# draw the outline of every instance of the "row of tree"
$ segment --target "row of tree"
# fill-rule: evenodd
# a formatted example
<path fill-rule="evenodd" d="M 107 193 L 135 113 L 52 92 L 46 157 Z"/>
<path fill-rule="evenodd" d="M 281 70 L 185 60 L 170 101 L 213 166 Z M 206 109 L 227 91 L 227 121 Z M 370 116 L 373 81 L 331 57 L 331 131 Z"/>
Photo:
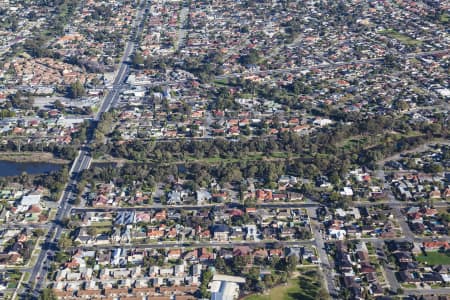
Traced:
<path fill-rule="evenodd" d="M 433 137 L 448 137 L 448 128 L 438 123 L 414 123 L 410 124 L 404 119 L 397 119 L 392 116 L 375 116 L 367 119 L 357 119 L 350 125 L 339 122 L 335 127 L 323 129 L 311 136 L 300 136 L 294 133 L 281 133 L 276 137 L 270 137 L 234 140 L 218 139 L 203 141 L 182 140 L 166 142 L 162 141 L 149 141 L 135 140 L 129 143 L 106 144 L 98 143 L 94 153 L 102 154 L 107 153 L 115 157 L 149 163 L 153 166 L 170 163 L 184 163 L 187 158 L 195 157 L 200 163 L 204 159 L 221 157 L 224 164 L 235 159 L 241 159 L 244 166 L 247 157 L 251 157 L 252 153 L 262 153 L 265 157 L 269 157 L 278 152 L 288 153 L 288 165 L 295 164 L 289 168 L 303 174 L 311 173 L 311 168 L 329 175 L 336 172 L 341 176 L 345 174 L 349 166 L 353 163 L 372 166 L 374 162 L 387 155 L 413 147 Z M 358 142 L 349 147 L 342 146 L 356 135 Z M 418 131 L 422 134 L 407 136 L 409 131 Z M 264 177 L 270 179 L 270 172 Z M 249 161 L 245 167 L 252 166 Z M 104 124 L 110 124 L 109 118 Z M 249 174 L 248 170 L 241 174 Z M 104 130 L 99 131 L 104 134 Z"/>

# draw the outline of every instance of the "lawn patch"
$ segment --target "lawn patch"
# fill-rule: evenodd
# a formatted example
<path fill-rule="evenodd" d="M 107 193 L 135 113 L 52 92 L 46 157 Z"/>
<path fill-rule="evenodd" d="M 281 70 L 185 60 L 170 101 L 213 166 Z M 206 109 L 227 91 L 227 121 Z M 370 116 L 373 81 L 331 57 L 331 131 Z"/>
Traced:
<path fill-rule="evenodd" d="M 245 300 L 299 300 L 297 299 L 306 300 L 314 300 L 319 298 L 319 291 L 321 288 L 321 282 L 320 277 L 317 270 L 308 270 L 302 272 L 299 277 L 294 279 L 290 279 L 286 285 L 280 285 L 270 290 L 269 291 L 268 295 L 252 295 L 245 298 Z"/>
<path fill-rule="evenodd" d="M 426 255 L 422 254 L 416 257 L 417 261 L 418 261 L 425 264 L 434 266 L 435 265 L 442 265 L 440 264 L 446 265 L 450 264 L 450 256 L 444 253 L 438 252 L 427 252 Z"/>
<path fill-rule="evenodd" d="M 379 33 L 395 39 L 406 45 L 415 46 L 422 44 L 422 42 L 418 40 L 412 38 L 406 35 L 402 34 L 398 32 L 393 29 L 386 29 L 388 30 L 383 30 L 379 32 Z"/>
<path fill-rule="evenodd" d="M 111 220 L 107 220 L 105 221 L 97 222 L 93 222 L 92 225 L 92 227 L 110 227 L 112 226 L 112 222 Z"/>

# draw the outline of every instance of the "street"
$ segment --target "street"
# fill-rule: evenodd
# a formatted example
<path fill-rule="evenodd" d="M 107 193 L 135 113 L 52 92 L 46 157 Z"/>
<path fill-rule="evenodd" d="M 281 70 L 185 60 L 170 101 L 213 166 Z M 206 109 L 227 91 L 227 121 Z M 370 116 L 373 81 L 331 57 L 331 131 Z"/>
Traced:
<path fill-rule="evenodd" d="M 44 266 L 48 266 L 49 262 L 47 258 L 47 250 L 54 249 L 61 236 L 63 228 L 62 226 L 62 222 L 67 215 L 71 207 L 69 203 L 73 193 L 72 188 L 77 184 L 77 174 L 89 167 L 92 158 L 88 154 L 86 151 L 80 151 L 74 162 L 69 174 L 70 179 L 63 192 L 59 201 L 58 200 L 59 206 L 56 213 L 54 222 L 51 223 L 47 234 L 43 244 L 43 247 L 38 257 L 36 265 L 31 270 L 31 274 L 28 285 L 32 287 L 32 282 L 35 281 L 35 286 L 34 293 L 37 294 L 40 290 L 46 278 L 47 270 Z"/>
<path fill-rule="evenodd" d="M 332 297 L 337 299 L 338 294 L 334 280 L 334 266 L 329 261 L 327 253 L 325 249 L 325 244 L 320 231 L 320 224 L 316 220 L 316 207 L 310 207 L 306 209 L 310 220 L 311 230 L 313 234 L 315 245 L 317 250 L 317 254 L 320 260 L 320 269 L 324 278 L 326 281 L 326 287 L 329 293 Z"/>
<path fill-rule="evenodd" d="M 262 247 L 272 248 L 276 245 L 284 247 L 299 247 L 313 244 L 313 242 L 308 240 L 300 241 L 280 241 L 272 240 L 270 241 L 226 241 L 222 242 L 216 241 L 208 241 L 186 242 L 162 242 L 140 243 L 126 244 L 114 245 L 110 244 L 106 245 L 87 245 L 71 248 L 66 250 L 72 250 L 81 249 L 86 250 L 113 249 L 121 248 L 126 249 L 137 249 L 141 248 L 156 249 L 181 248 L 195 248 L 212 247 L 210 248 L 219 247 L 233 247 L 237 246 Z"/>

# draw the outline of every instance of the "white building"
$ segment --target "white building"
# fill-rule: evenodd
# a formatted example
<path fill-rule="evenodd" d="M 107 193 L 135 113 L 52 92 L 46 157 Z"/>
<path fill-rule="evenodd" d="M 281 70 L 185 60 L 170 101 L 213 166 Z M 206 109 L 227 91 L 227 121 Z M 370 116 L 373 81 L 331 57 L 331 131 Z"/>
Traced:
<path fill-rule="evenodd" d="M 238 298 L 239 296 L 239 286 L 238 284 L 234 282 L 222 281 L 213 281 L 211 284 L 211 300 L 234 300 Z"/>
<path fill-rule="evenodd" d="M 41 196 L 39 195 L 26 195 L 28 196 L 23 196 L 17 208 L 17 211 L 20 212 L 25 212 L 33 205 L 39 205 Z"/>
<path fill-rule="evenodd" d="M 353 191 L 351 187 L 345 187 L 342 189 L 344 190 L 339 193 L 343 196 L 349 196 L 349 197 L 353 196 Z"/>
<path fill-rule="evenodd" d="M 39 195 L 26 195 L 28 196 L 23 196 L 21 200 L 20 205 L 25 206 L 37 205 L 41 202 L 40 201 L 41 196 Z"/>

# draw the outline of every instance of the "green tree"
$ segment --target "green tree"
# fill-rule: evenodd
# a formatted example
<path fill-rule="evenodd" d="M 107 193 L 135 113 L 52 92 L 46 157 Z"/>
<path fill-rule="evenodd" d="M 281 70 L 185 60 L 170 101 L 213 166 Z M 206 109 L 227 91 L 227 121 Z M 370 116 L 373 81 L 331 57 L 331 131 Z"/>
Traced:
<path fill-rule="evenodd" d="M 226 264 L 225 260 L 221 257 L 219 255 L 215 261 L 215 267 L 218 271 L 223 272 L 226 270 Z"/>
<path fill-rule="evenodd" d="M 64 106 L 61 101 L 57 99 L 57 100 L 54 101 L 54 107 L 59 110 L 62 111 L 63 111 L 65 107 Z"/>
<path fill-rule="evenodd" d="M 409 104 L 406 101 L 400 100 L 394 103 L 395 108 L 398 110 L 403 111 L 408 109 L 409 108 Z"/>
<path fill-rule="evenodd" d="M 45 288 L 41 293 L 39 297 L 39 300 L 57 300 L 57 298 L 53 292 L 52 289 L 48 288 Z"/>
<path fill-rule="evenodd" d="M 140 52 L 138 52 L 133 56 L 132 63 L 135 68 L 139 68 L 140 66 L 144 64 L 144 58 Z"/>
<path fill-rule="evenodd" d="M 269 274 L 264 276 L 264 282 L 265 286 L 269 288 L 273 286 L 274 282 L 273 276 Z"/>
<path fill-rule="evenodd" d="M 248 262 L 248 261 L 247 257 L 241 256 L 235 256 L 232 258 L 232 262 L 231 267 L 234 274 L 235 275 L 241 275 L 243 270 L 247 264 Z"/>
<path fill-rule="evenodd" d="M 389 53 L 384 56 L 383 62 L 386 68 L 394 68 L 398 67 L 400 59 L 395 55 L 391 53 Z"/>
<path fill-rule="evenodd" d="M 73 202 L 74 205 L 77 206 L 81 204 L 81 196 L 76 196 Z"/>
<path fill-rule="evenodd" d="M 82 83 L 78 80 L 76 82 L 71 84 L 68 89 L 68 96 L 73 99 L 75 99 L 81 97 L 85 95 L 85 89 Z"/>
<path fill-rule="evenodd" d="M 206 271 L 202 272 L 201 277 L 201 283 L 199 291 L 200 289 L 201 298 L 210 298 L 210 293 L 208 290 L 208 285 L 210 281 L 211 281 L 213 277 L 213 272 L 212 274 L 211 270 L 207 269 Z"/>
<path fill-rule="evenodd" d="M 298 256 L 292 255 L 290 257 L 289 255 L 286 261 L 286 265 L 288 272 L 292 272 L 295 271 L 296 268 L 299 261 L 297 257 Z"/>
<path fill-rule="evenodd" d="M 44 235 L 45 233 L 43 229 L 37 228 L 39 229 L 35 229 L 33 232 L 33 233 L 36 237 L 40 237 Z"/>
<path fill-rule="evenodd" d="M 61 249 L 66 249 L 72 247 L 73 243 L 71 239 L 67 237 L 61 237 L 58 243 L 58 247 Z"/>
<path fill-rule="evenodd" d="M 251 49 L 248 54 L 240 56 L 239 61 L 242 65 L 256 64 L 259 60 L 260 59 L 259 54 L 255 49 Z"/>
<path fill-rule="evenodd" d="M 96 227 L 89 227 L 89 229 L 87 231 L 88 234 L 93 237 L 96 236 L 97 236 L 98 232 Z"/>

